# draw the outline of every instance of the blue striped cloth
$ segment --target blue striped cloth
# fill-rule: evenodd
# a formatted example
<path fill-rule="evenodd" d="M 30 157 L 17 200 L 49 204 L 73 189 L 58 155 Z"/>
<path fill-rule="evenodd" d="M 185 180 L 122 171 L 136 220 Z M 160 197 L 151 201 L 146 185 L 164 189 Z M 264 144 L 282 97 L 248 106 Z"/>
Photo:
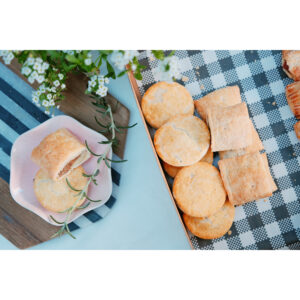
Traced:
<path fill-rule="evenodd" d="M 19 135 L 20 135 L 43 122 L 50 118 L 31 102 L 31 94 L 33 90 L 30 86 L 15 74 L 2 64 L 0 62 L 0 177 L 9 183 L 10 173 L 10 154 L 12 145 Z M 69 224 L 70 230 L 73 231 L 77 229 L 85 227 L 102 219 L 107 215 L 116 201 L 121 177 L 120 172 L 121 164 L 112 164 L 112 169 L 113 193 L 109 200 L 99 208 L 89 211 L 73 222 Z M 62 114 L 61 112 L 57 111 L 57 114 Z M 117 159 L 116 158 L 114 154 L 112 158 Z"/>

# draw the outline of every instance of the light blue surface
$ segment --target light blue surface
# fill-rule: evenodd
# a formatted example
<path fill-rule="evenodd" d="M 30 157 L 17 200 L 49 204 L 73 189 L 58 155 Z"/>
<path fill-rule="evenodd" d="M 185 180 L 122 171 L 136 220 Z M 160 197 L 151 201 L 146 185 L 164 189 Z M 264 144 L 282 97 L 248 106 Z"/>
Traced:
<path fill-rule="evenodd" d="M 128 78 L 125 76 L 110 83 L 109 88 L 110 93 L 127 106 L 131 113 L 131 124 L 138 122 L 137 126 L 129 130 L 126 147 L 125 156 L 128 161 L 122 167 L 122 174 L 117 201 L 109 215 L 102 220 L 86 228 L 75 231 L 76 240 L 71 239 L 68 235 L 40 244 L 31 249 L 65 249 L 190 249 L 190 245 L 160 172 L 137 107 Z M 12 244 L 0 235 L 0 249 L 17 249 Z M 25 95 L 30 91 L 24 85 L 18 86 L 18 90 L 24 90 Z M 15 86 L 20 84 L 19 78 L 15 78 L 16 82 L 10 83 Z"/>

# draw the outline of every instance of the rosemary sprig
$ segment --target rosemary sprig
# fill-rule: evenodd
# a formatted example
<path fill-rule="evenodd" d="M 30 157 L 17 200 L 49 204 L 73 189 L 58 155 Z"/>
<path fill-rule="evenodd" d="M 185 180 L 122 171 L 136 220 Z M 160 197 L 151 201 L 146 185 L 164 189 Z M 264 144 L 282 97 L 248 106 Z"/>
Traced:
<path fill-rule="evenodd" d="M 96 95 L 92 95 L 92 98 L 95 99 L 94 105 L 101 110 L 96 110 L 100 113 L 104 115 L 108 115 L 110 120 L 109 124 L 105 125 L 98 121 L 97 116 L 95 119 L 98 125 L 106 130 L 105 132 L 111 132 L 111 138 L 106 141 L 98 142 L 99 144 L 103 144 L 107 145 L 106 151 L 102 154 L 98 154 L 91 150 L 89 146 L 87 141 L 85 141 L 86 148 L 93 156 L 97 157 L 97 164 L 94 170 L 91 174 L 87 174 L 83 173 L 82 175 L 88 178 L 86 185 L 82 189 L 78 189 L 74 188 L 66 177 L 66 182 L 70 189 L 77 193 L 73 196 L 78 197 L 73 205 L 73 206 L 60 213 L 66 213 L 65 221 L 61 222 L 57 221 L 51 214 L 49 218 L 59 225 L 62 225 L 59 231 L 55 233 L 52 237 L 60 236 L 65 233 L 69 234 L 73 238 L 75 239 L 75 237 L 71 232 L 69 228 L 68 223 L 73 212 L 78 209 L 83 209 L 90 205 L 90 203 L 95 202 L 99 202 L 102 200 L 94 200 L 90 198 L 87 194 L 87 190 L 91 183 L 98 185 L 96 178 L 100 172 L 100 166 L 103 161 L 107 167 L 111 168 L 111 162 L 118 163 L 125 162 L 128 160 L 113 160 L 108 157 L 110 150 L 119 143 L 116 138 L 116 131 L 120 132 L 120 129 L 125 129 L 134 127 L 138 123 L 132 124 L 134 125 L 124 127 L 116 125 L 114 121 L 112 107 L 105 100 L 104 98 L 101 98 Z M 88 202 L 80 206 L 77 206 L 78 204 L 83 198 Z M 102 133 L 104 131 L 98 130 Z"/>

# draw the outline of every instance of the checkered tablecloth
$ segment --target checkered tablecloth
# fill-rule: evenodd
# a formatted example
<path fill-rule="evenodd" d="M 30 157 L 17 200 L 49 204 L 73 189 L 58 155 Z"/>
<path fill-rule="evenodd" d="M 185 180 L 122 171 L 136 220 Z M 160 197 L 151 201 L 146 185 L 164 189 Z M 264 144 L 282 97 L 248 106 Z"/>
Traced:
<path fill-rule="evenodd" d="M 1 63 L 0 64 L 0 177 L 9 183 L 10 171 L 10 154 L 12 145 L 19 135 L 47 120 L 50 118 L 37 107 L 32 103 L 31 98 L 32 88 L 20 78 Z M 81 228 L 83 228 L 100 220 L 108 214 L 115 203 L 117 199 L 121 177 L 121 164 L 112 164 L 112 170 L 113 190 L 112 195 L 106 203 L 97 209 L 87 212 L 69 225 L 71 231 Z"/>
<path fill-rule="evenodd" d="M 242 99 L 247 103 L 250 115 L 262 141 L 269 160 L 272 175 L 278 187 L 277 191 L 270 198 L 252 202 L 236 208 L 235 220 L 230 233 L 221 238 L 213 240 L 203 240 L 191 235 L 192 243 L 196 249 L 300 249 L 300 143 L 294 132 L 293 127 L 296 121 L 288 106 L 285 95 L 285 86 L 292 82 L 281 69 L 281 51 L 176 51 L 175 56 L 179 57 L 179 62 L 184 81 L 177 81 L 184 85 L 190 92 L 194 100 L 198 99 L 215 90 L 230 85 L 238 85 L 241 91 Z M 142 73 L 143 80 L 137 82 L 142 96 L 153 83 L 159 81 L 156 74 L 157 60 L 152 59 L 149 51 L 140 51 L 139 62 L 147 67 Z"/>

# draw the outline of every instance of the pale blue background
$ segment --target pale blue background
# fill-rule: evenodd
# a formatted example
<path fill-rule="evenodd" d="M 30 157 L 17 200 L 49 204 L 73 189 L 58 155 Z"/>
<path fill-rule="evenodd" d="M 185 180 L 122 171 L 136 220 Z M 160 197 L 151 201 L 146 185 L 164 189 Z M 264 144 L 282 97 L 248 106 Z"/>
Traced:
<path fill-rule="evenodd" d="M 181 224 L 160 172 L 137 107 L 127 75 L 109 83 L 109 92 L 127 106 L 131 113 L 131 125 L 137 121 L 138 125 L 134 128 L 129 130 L 126 147 L 125 156 L 128 161 L 122 166 L 121 181 L 117 201 L 109 215 L 100 221 L 85 228 L 74 231 L 77 239 L 73 240 L 68 235 L 43 243 L 31 249 L 190 249 L 190 245 Z M 24 91 L 24 97 L 29 91 L 29 87 L 14 74 L 9 74 L 13 81 L 9 83 Z M 17 249 L 16 247 L 0 235 L 0 249 Z M 1 63 L 0 72 L 10 72 Z"/>

